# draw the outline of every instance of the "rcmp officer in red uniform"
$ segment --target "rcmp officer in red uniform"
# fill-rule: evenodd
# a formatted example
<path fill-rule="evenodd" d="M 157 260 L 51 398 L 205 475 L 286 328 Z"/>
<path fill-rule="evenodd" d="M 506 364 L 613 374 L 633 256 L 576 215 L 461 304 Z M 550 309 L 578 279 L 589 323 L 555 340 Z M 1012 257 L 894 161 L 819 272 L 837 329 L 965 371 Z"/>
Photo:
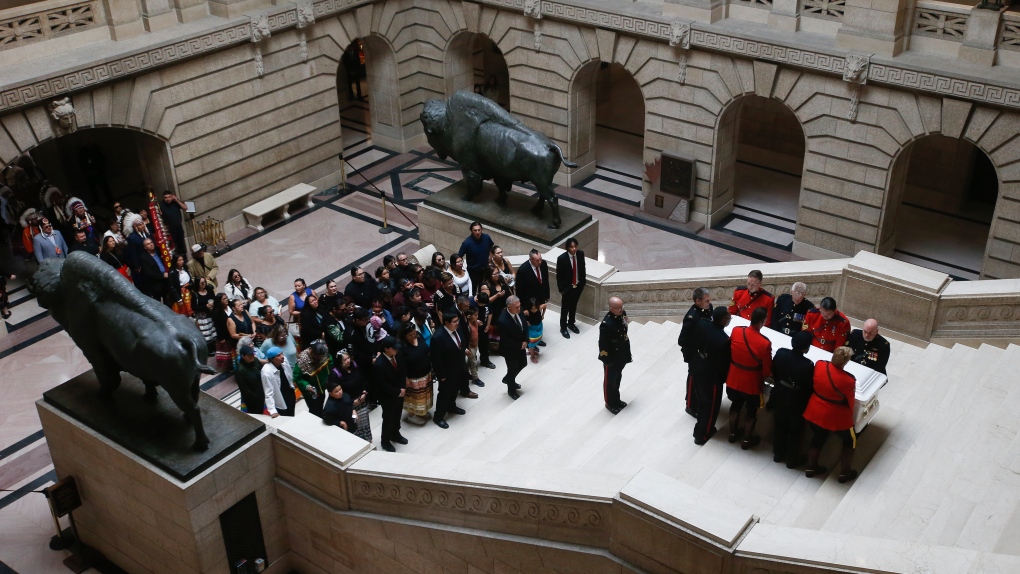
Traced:
<path fill-rule="evenodd" d="M 840 461 L 841 466 L 838 481 L 842 483 L 854 480 L 859 473 L 851 468 L 856 442 L 853 417 L 856 383 L 855 376 L 843 370 L 853 351 L 847 347 L 839 347 L 833 352 L 832 362 L 820 360 L 815 365 L 813 384 L 813 393 L 804 412 L 804 419 L 808 422 L 813 434 L 808 451 L 808 464 L 805 475 L 809 478 L 827 473 L 827 469 L 818 464 L 821 449 L 829 437 L 834 434 L 840 439 L 842 446 Z"/>
<path fill-rule="evenodd" d="M 759 270 L 753 270 L 748 275 L 746 286 L 736 288 L 728 309 L 731 315 L 736 315 L 749 320 L 754 309 L 763 308 L 767 309 L 766 325 L 771 324 L 771 317 L 774 304 L 774 299 L 772 295 L 761 287 L 763 276 Z"/>
<path fill-rule="evenodd" d="M 709 290 L 703 287 L 694 289 L 692 296 L 694 302 L 682 320 L 682 328 L 678 340 L 684 362 L 688 364 L 688 376 L 686 382 L 685 413 L 697 418 L 696 408 L 697 400 L 694 394 L 693 377 L 690 371 L 690 365 L 693 359 L 693 334 L 698 322 L 703 319 L 711 321 L 713 312 Z"/>
<path fill-rule="evenodd" d="M 824 297 L 818 308 L 808 311 L 804 319 L 803 330 L 810 332 L 813 337 L 812 345 L 827 351 L 832 352 L 837 348 L 846 344 L 847 338 L 851 330 L 851 326 L 848 319 L 842 312 L 838 311 L 836 301 L 830 297 Z"/>
<path fill-rule="evenodd" d="M 791 293 L 780 295 L 776 300 L 769 325 L 771 329 L 791 336 L 803 329 L 804 318 L 808 311 L 814 307 L 813 303 L 805 297 L 808 286 L 801 282 L 795 282 L 791 288 Z"/>
<path fill-rule="evenodd" d="M 730 334 L 731 350 L 731 364 L 726 381 L 726 393 L 731 402 L 729 417 L 730 433 L 728 442 L 733 443 L 743 437 L 741 448 L 747 450 L 757 445 L 761 437 L 754 434 L 757 418 L 757 412 L 761 405 L 764 380 L 772 375 L 772 356 L 771 341 L 759 332 L 765 323 L 768 313 L 767 309 L 759 307 L 751 313 L 751 325 L 747 327 L 735 327 Z M 745 411 L 746 415 L 742 428 L 739 423 L 741 410 Z"/>

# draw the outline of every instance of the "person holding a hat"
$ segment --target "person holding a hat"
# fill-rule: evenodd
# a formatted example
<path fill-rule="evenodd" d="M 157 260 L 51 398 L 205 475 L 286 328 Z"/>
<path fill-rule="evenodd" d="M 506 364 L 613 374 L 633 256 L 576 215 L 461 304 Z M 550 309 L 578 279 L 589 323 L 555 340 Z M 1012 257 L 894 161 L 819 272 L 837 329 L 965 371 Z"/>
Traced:
<path fill-rule="evenodd" d="M 192 278 L 196 279 L 200 277 L 205 277 L 209 286 L 215 290 L 217 286 L 217 281 L 218 265 L 214 257 L 206 251 L 204 244 L 194 244 L 191 249 L 192 253 L 192 257 L 187 264 L 188 271 Z"/>
<path fill-rule="evenodd" d="M 793 469 L 804 463 L 804 457 L 801 451 L 801 440 L 804 423 L 803 413 L 812 394 L 814 371 L 814 364 L 805 356 L 812 343 L 812 334 L 806 331 L 795 332 L 792 338 L 792 349 L 780 348 L 771 362 L 774 386 L 770 394 L 769 405 L 774 414 L 774 436 L 773 453 L 775 462 L 781 462 L 785 459 L 788 468 Z"/>
<path fill-rule="evenodd" d="M 268 362 L 262 367 L 261 378 L 265 401 L 265 411 L 273 418 L 280 416 L 294 416 L 295 412 L 296 396 L 292 372 L 292 368 L 279 347 L 274 346 L 268 349 L 266 355 Z"/>

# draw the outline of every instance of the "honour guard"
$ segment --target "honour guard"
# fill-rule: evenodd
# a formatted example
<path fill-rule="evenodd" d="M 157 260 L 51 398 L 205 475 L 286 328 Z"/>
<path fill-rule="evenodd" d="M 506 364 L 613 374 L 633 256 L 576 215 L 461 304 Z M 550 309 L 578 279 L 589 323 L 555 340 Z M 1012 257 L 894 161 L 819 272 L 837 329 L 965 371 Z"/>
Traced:
<path fill-rule="evenodd" d="M 684 361 L 688 366 L 688 373 L 686 381 L 685 412 L 693 417 L 697 417 L 695 409 L 697 402 L 693 390 L 693 379 L 690 368 L 694 351 L 692 344 L 694 331 L 698 322 L 703 319 L 712 321 L 713 307 L 711 303 L 709 290 L 703 287 L 695 288 L 692 297 L 694 302 L 682 320 L 682 327 L 678 341 Z"/>
<path fill-rule="evenodd" d="M 620 387 L 623 369 L 627 363 L 632 361 L 628 329 L 629 320 L 626 315 L 623 302 L 619 297 L 611 297 L 609 301 L 609 311 L 600 324 L 599 341 L 599 360 L 604 363 L 604 400 L 607 409 L 615 415 L 619 413 L 628 404 L 620 400 Z"/>
<path fill-rule="evenodd" d="M 695 387 L 697 422 L 694 428 L 694 443 L 699 446 L 704 445 L 716 432 L 715 422 L 719 412 L 722 391 L 731 365 L 730 340 L 724 330 L 730 321 L 730 314 L 724 307 L 715 307 L 712 321 L 698 321 L 692 335 L 692 361 L 690 366 Z"/>
<path fill-rule="evenodd" d="M 736 315 L 749 320 L 754 309 L 764 307 L 767 311 L 766 325 L 770 325 L 774 303 L 774 299 L 772 295 L 761 287 L 763 276 L 759 270 L 753 270 L 748 275 L 746 287 L 739 287 L 734 290 L 733 298 L 730 302 L 728 310 L 731 315 Z"/>
<path fill-rule="evenodd" d="M 803 329 L 803 321 L 808 311 L 814 307 L 813 303 L 805 298 L 807 287 L 803 282 L 795 282 L 791 288 L 791 293 L 780 295 L 776 300 L 769 327 L 774 330 L 791 336 Z"/>
<path fill-rule="evenodd" d="M 863 324 L 863 329 L 853 330 L 850 334 L 846 343 L 853 351 L 851 361 L 861 364 L 883 374 L 886 374 L 886 366 L 890 357 L 890 346 L 887 340 L 878 333 L 878 324 L 876 319 L 869 319 Z"/>
<path fill-rule="evenodd" d="M 812 345 L 830 352 L 846 344 L 847 338 L 851 330 L 851 326 L 847 317 L 837 309 L 836 301 L 830 297 L 824 297 L 821 302 L 819 308 L 809 310 L 804 319 L 803 330 L 810 332 L 813 337 Z"/>
<path fill-rule="evenodd" d="M 760 442 L 760 437 L 754 434 L 757 418 L 757 412 L 761 405 L 764 381 L 772 375 L 772 350 L 770 340 L 760 333 L 767 316 L 767 309 L 757 307 L 751 315 L 751 325 L 746 327 L 735 327 L 731 334 L 731 363 L 726 380 L 726 393 L 731 402 L 729 414 L 729 425 L 730 429 L 729 442 L 733 443 L 743 438 L 741 446 L 743 450 L 751 449 Z M 745 411 L 746 415 L 742 428 L 739 423 L 741 410 Z"/>

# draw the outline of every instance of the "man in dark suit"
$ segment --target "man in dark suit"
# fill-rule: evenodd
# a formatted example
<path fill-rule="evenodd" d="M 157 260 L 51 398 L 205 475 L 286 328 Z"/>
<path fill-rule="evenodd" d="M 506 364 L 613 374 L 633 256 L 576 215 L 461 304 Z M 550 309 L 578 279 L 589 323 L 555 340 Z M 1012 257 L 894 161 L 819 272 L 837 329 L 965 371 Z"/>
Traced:
<path fill-rule="evenodd" d="M 563 337 L 570 338 L 569 330 L 576 334 L 580 332 L 575 324 L 577 306 L 586 282 L 585 256 L 583 251 L 578 250 L 578 242 L 576 238 L 572 237 L 566 240 L 565 247 L 566 251 L 557 258 L 556 268 L 557 286 L 561 296 L 560 330 Z"/>
<path fill-rule="evenodd" d="M 465 414 L 464 410 L 456 405 L 457 392 L 467 385 L 466 342 L 458 333 L 460 318 L 456 310 L 452 309 L 443 314 L 443 327 L 436 330 L 430 343 L 430 354 L 433 370 L 438 380 L 438 394 L 435 404 L 433 422 L 445 430 L 449 424 L 444 420 L 447 413 Z"/>
<path fill-rule="evenodd" d="M 400 433 L 400 420 L 402 415 L 406 384 L 405 366 L 398 359 L 397 341 L 395 337 L 387 336 L 379 344 L 381 351 L 373 364 L 373 375 L 383 413 L 383 419 L 380 443 L 383 449 L 389 452 L 395 452 L 392 442 L 405 445 L 409 442 Z"/>
<path fill-rule="evenodd" d="M 168 272 L 163 262 L 155 250 L 154 241 L 150 238 L 145 238 L 143 245 L 145 252 L 141 257 L 139 261 L 142 275 L 145 280 L 141 288 L 142 292 L 150 297 L 159 301 L 162 301 L 168 290 Z"/>
<path fill-rule="evenodd" d="M 507 367 L 507 373 L 502 382 L 508 386 L 508 395 L 515 400 L 520 397 L 516 391 L 522 387 L 516 382 L 516 377 L 527 364 L 527 357 L 526 348 L 528 341 L 527 329 L 520 315 L 521 307 L 521 301 L 517 296 L 512 296 L 507 299 L 506 307 L 497 320 L 496 326 L 500 336 L 499 347 L 499 352 L 505 359 Z"/>
<path fill-rule="evenodd" d="M 529 255 L 529 261 L 518 268 L 515 280 L 517 294 L 523 304 L 530 308 L 531 304 L 531 299 L 535 299 L 541 310 L 544 318 L 546 304 L 550 297 L 550 290 L 548 266 L 537 249 L 532 249 Z M 545 346 L 545 341 L 539 341 L 538 346 Z"/>
<path fill-rule="evenodd" d="M 694 443 L 699 446 L 705 444 L 716 432 L 715 424 L 721 403 L 722 390 L 731 365 L 731 340 L 724 330 L 730 321 L 730 314 L 726 307 L 714 307 L 712 321 L 699 320 L 695 324 L 693 336 L 693 360 L 689 367 L 692 372 L 696 405 L 697 422 L 694 428 Z"/>

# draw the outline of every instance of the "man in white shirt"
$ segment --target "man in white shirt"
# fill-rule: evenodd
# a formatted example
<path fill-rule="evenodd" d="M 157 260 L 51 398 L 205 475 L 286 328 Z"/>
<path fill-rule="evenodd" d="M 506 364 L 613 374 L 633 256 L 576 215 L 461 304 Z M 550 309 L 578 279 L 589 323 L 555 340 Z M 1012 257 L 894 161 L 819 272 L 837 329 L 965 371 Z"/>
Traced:
<path fill-rule="evenodd" d="M 294 416 L 294 407 L 296 403 L 296 396 L 292 373 L 292 368 L 283 354 L 282 349 L 274 346 L 267 350 L 266 357 L 269 362 L 262 367 L 261 377 L 265 398 L 265 408 L 273 419 L 279 416 Z"/>

